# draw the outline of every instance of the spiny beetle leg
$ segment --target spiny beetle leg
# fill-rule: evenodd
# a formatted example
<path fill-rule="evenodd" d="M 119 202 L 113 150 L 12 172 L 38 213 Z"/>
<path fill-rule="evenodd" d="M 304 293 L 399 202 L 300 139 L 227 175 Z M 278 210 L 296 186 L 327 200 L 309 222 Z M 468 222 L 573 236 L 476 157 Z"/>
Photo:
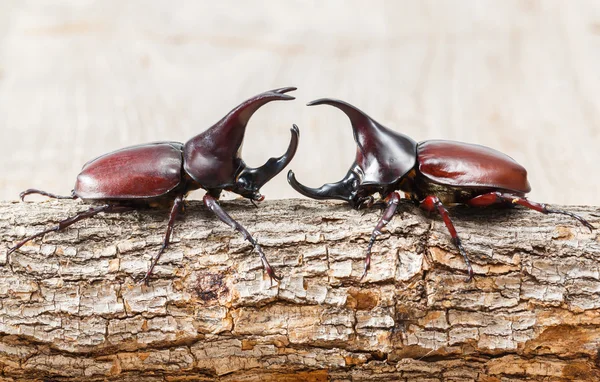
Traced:
<path fill-rule="evenodd" d="M 280 281 L 281 277 L 277 276 L 268 261 L 261 247 L 245 228 L 235 220 L 226 212 L 222 208 L 219 204 L 216 198 L 208 194 L 206 194 L 203 199 L 205 206 L 219 218 L 223 222 L 242 234 L 243 238 L 251 243 L 253 247 L 258 253 L 264 269 L 272 281 L 273 280 Z"/>
<path fill-rule="evenodd" d="M 451 220 L 448 212 L 441 202 L 437 196 L 430 195 L 420 202 L 420 207 L 425 210 L 429 212 L 437 211 L 441 216 L 451 236 L 453 244 L 456 246 L 463 257 L 467 267 L 468 277 L 467 282 L 471 281 L 473 277 L 473 270 L 471 264 L 463 247 L 460 239 L 457 234 L 456 230 Z"/>
<path fill-rule="evenodd" d="M 363 280 L 367 273 L 370 267 L 371 259 L 371 251 L 375 241 L 378 236 L 382 234 L 381 230 L 386 226 L 393 217 L 399 204 L 400 198 L 399 194 L 396 192 L 391 192 L 385 199 L 387 206 L 373 231 L 370 238 L 364 263 L 364 271 L 360 279 Z"/>
<path fill-rule="evenodd" d="M 57 199 L 76 199 L 77 197 L 73 192 L 71 196 L 63 196 L 50 193 L 41 190 L 33 189 L 27 189 L 19 194 L 19 196 L 22 202 L 24 200 L 25 196 L 32 194 L 38 194 Z"/>
<path fill-rule="evenodd" d="M 258 251 L 263 267 L 268 275 L 270 280 L 270 284 L 272 288 L 273 285 L 273 280 L 276 280 L 277 282 L 281 281 L 282 277 L 276 275 L 273 269 L 266 259 L 266 257 L 262 251 L 262 247 L 258 244 L 258 240 L 256 240 L 256 245 L 253 246 L 250 252 L 250 253 L 254 252 L 255 248 Z"/>
<path fill-rule="evenodd" d="M 131 210 L 133 208 L 122 206 L 106 204 L 94 207 L 90 207 L 88 210 L 80 212 L 76 215 L 60 221 L 57 225 L 42 231 L 26 238 L 8 250 L 7 254 L 9 255 L 29 241 L 39 237 L 43 237 L 46 233 L 60 231 L 79 221 L 93 216 L 101 212 L 123 212 Z"/>
<path fill-rule="evenodd" d="M 580 216 L 570 212 L 562 210 L 549 209 L 545 204 L 531 201 L 519 195 L 509 193 L 491 192 L 476 197 L 467 201 L 467 204 L 471 206 L 481 207 L 499 203 L 509 203 L 521 205 L 530 209 L 546 214 L 561 214 L 569 216 L 577 220 L 592 232 L 594 228 L 587 220 Z"/>
<path fill-rule="evenodd" d="M 157 255 L 153 260 L 150 267 L 141 282 L 147 285 L 154 268 L 158 262 L 162 254 L 170 243 L 170 241 L 172 234 L 175 221 L 178 215 L 181 211 L 183 206 L 183 195 L 178 195 L 175 199 L 171 210 L 167 228 L 163 242 L 159 251 Z"/>

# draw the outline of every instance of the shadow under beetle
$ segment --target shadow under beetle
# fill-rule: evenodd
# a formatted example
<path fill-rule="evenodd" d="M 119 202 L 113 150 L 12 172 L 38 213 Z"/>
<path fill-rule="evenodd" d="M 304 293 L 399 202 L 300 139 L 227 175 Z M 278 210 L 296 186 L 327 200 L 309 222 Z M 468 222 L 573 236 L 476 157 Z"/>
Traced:
<path fill-rule="evenodd" d="M 387 205 L 370 238 L 365 259 L 363 279 L 369 269 L 373 244 L 383 228 L 392 218 L 401 199 L 397 191 L 401 191 L 411 200 L 423 209 L 430 212 L 437 211 L 441 216 L 451 236 L 453 244 L 458 248 L 466 264 L 470 281 L 473 276 L 473 270 L 445 206 L 461 204 L 478 207 L 488 206 L 494 204 L 521 205 L 539 212 L 568 215 L 576 219 L 592 231 L 594 227 L 582 217 L 566 211 L 551 209 L 544 204 L 527 200 L 525 196 L 531 189 L 527 177 L 527 171 L 509 156 L 488 147 L 466 143 L 443 140 L 431 140 L 418 143 L 409 137 L 383 126 L 355 107 L 340 100 L 324 98 L 310 102 L 308 106 L 325 104 L 333 106 L 344 112 L 351 122 L 357 147 L 356 158 L 345 177 L 337 183 L 328 183 L 318 188 L 310 188 L 298 183 L 292 170 L 288 171 L 288 181 L 293 188 L 305 196 L 316 199 L 337 199 L 348 201 L 353 208 L 371 207 L 374 202 L 374 194 L 379 193 Z"/>
<path fill-rule="evenodd" d="M 217 200 L 224 189 L 254 201 L 261 201 L 265 198 L 259 192 L 260 188 L 285 168 L 296 152 L 300 131 L 295 124 L 291 130 L 291 141 L 285 154 L 278 158 L 270 158 L 262 167 L 249 168 L 240 157 L 246 126 L 252 115 L 262 106 L 269 102 L 277 100 L 294 100 L 286 93 L 297 89 L 291 86 L 265 92 L 249 99 L 235 108 L 213 126 L 183 144 L 178 142 L 158 142 L 128 147 L 106 154 L 86 163 L 78 176 L 71 196 L 61 196 L 35 189 L 28 189 L 20 194 L 21 200 L 28 194 L 39 194 L 58 199 L 80 199 L 97 205 L 59 222 L 57 225 L 26 238 L 8 250 L 9 255 L 29 241 L 50 232 L 62 230 L 80 220 L 91 217 L 101 212 L 107 213 L 122 212 L 151 207 L 171 207 L 166 233 L 161 247 L 143 279 L 146 283 L 161 255 L 169 244 L 175 220 L 183 206 L 183 200 L 188 192 L 201 188 L 207 191 L 203 199 L 204 205 L 222 221 L 241 233 L 245 240 L 250 242 L 259 255 L 265 270 L 271 279 L 280 279 L 274 272 L 260 246 L 247 230 L 222 209 Z"/>

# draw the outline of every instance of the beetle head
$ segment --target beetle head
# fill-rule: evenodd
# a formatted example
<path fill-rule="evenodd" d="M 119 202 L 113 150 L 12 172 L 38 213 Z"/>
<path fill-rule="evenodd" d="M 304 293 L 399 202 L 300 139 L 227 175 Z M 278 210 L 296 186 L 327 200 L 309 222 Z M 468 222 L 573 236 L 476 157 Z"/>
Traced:
<path fill-rule="evenodd" d="M 396 183 L 416 165 L 416 142 L 408 136 L 394 131 L 385 127 L 357 108 L 343 101 L 325 98 L 310 102 L 307 106 L 326 104 L 336 107 L 345 113 L 351 121 L 355 140 L 357 145 L 356 158 L 345 177 L 337 183 L 328 183 L 318 188 L 309 188 L 299 183 L 291 170 L 288 174 L 288 181 L 292 187 L 305 196 L 317 199 L 338 199 L 348 201 L 353 207 L 358 207 L 367 200 L 370 195 Z"/>
<path fill-rule="evenodd" d="M 288 149 L 281 157 L 269 159 L 263 166 L 256 168 L 249 168 L 240 157 L 246 126 L 252 115 L 263 105 L 274 100 L 293 100 L 293 97 L 286 93 L 297 89 L 293 87 L 288 87 L 268 91 L 251 98 L 236 107 L 217 123 L 202 133 L 189 140 L 184 146 L 184 171 L 203 188 L 209 190 L 219 190 L 223 189 L 237 193 L 247 198 L 259 201 L 263 199 L 259 192 L 260 188 L 268 181 L 280 172 L 291 160 L 295 154 L 298 143 L 299 130 L 296 125 L 291 129 L 292 136 Z"/>

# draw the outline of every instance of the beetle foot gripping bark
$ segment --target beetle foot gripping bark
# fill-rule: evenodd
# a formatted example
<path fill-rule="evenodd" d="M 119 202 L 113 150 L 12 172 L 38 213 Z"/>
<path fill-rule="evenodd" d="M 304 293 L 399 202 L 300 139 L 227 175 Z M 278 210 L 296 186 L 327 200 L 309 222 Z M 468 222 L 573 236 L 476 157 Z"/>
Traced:
<path fill-rule="evenodd" d="M 32 235 L 24 239 L 8 250 L 8 256 L 28 242 L 36 238 L 41 237 L 48 233 L 61 231 L 75 223 L 81 220 L 92 217 L 101 212 L 110 213 L 114 213 L 130 211 L 132 209 L 128 207 L 106 204 L 101 206 L 91 207 L 85 211 L 80 212 L 76 215 L 60 221 L 57 225 Z"/>
<path fill-rule="evenodd" d="M 371 259 L 371 251 L 377 237 L 382 234 L 383 228 L 390 222 L 394 215 L 397 209 L 400 200 L 400 196 L 397 192 L 393 192 L 385 198 L 387 206 L 373 231 L 371 236 L 367 247 L 367 251 L 364 264 L 364 270 L 360 280 L 363 280 L 366 276 L 370 267 Z M 359 207 L 363 204 L 359 204 Z"/>
<path fill-rule="evenodd" d="M 513 193 L 489 192 L 490 193 L 482 194 L 467 201 L 467 204 L 471 206 L 482 207 L 500 203 L 517 204 L 536 211 L 546 214 L 560 214 L 572 217 L 577 220 L 592 232 L 595 228 L 584 218 L 576 214 L 566 211 L 547 208 L 546 204 L 531 201 L 519 195 Z"/>
<path fill-rule="evenodd" d="M 569 216 L 576 219 L 577 220 L 591 231 L 592 233 L 595 228 L 587 220 L 580 216 L 576 214 L 566 211 L 562 210 L 548 209 L 544 204 L 545 213 L 552 214 L 561 214 Z"/>
<path fill-rule="evenodd" d="M 471 281 L 474 273 L 469 259 L 460 239 L 457 234 L 456 230 L 447 210 L 437 196 L 433 196 L 429 195 L 420 203 L 420 207 L 425 210 L 430 212 L 437 211 L 442 218 L 451 236 L 453 244 L 455 245 L 463 257 L 467 267 L 468 277 L 467 282 Z"/>
<path fill-rule="evenodd" d="M 206 194 L 203 199 L 205 206 L 219 218 L 223 222 L 242 234 L 243 238 L 251 243 L 253 249 L 257 251 L 261 260 L 264 269 L 272 281 L 273 280 L 280 281 L 281 277 L 275 274 L 274 270 L 269 263 L 261 247 L 245 228 L 235 220 L 225 211 L 222 208 L 219 204 L 216 198 L 208 194 Z"/>
<path fill-rule="evenodd" d="M 178 215 L 183 209 L 183 195 L 178 195 L 175 199 L 173 205 L 171 209 L 170 215 L 164 240 L 158 253 L 152 262 L 150 267 L 145 275 L 141 281 L 144 284 L 148 285 L 149 279 L 152 273 L 154 268 L 158 262 L 162 254 L 170 243 L 171 238 L 175 221 Z"/>
<path fill-rule="evenodd" d="M 58 195 L 46 192 L 46 191 L 35 189 L 27 189 L 19 194 L 20 200 L 24 201 L 25 196 L 32 194 L 39 194 L 50 198 L 61 199 L 75 199 L 79 197 L 73 192 L 70 196 L 66 196 Z"/>

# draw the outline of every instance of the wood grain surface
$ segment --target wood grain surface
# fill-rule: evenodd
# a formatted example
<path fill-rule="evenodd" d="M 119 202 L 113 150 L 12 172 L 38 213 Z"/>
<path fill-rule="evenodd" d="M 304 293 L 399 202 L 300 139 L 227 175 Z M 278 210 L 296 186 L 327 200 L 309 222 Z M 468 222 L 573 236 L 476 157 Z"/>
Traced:
<path fill-rule="evenodd" d="M 513 381 L 598 381 L 600 377 L 600 237 L 566 216 L 546 215 L 523 209 L 455 209 L 451 211 L 475 272 L 474 280 L 467 284 L 463 259 L 452 244 L 443 222 L 405 203 L 374 246 L 372 270 L 361 282 L 366 244 L 380 214 L 377 209 L 357 212 L 340 203 L 295 199 L 264 202 L 258 210 L 241 201 L 225 201 L 222 206 L 258 239 L 271 263 L 283 278 L 280 284 L 272 284 L 263 272 L 258 256 L 238 233 L 217 220 L 200 202 L 189 202 L 184 215 L 176 222 L 173 241 L 157 265 L 149 287 L 136 283 L 145 273 L 163 238 L 168 211 L 100 215 L 29 243 L 7 257 L 5 249 L 24 237 L 87 207 L 76 201 L 51 201 L 40 203 L 0 202 L 0 380 L 5 381 L 188 381 L 403 381 L 504 382 Z M 570 207 L 597 227 L 600 222 L 599 207 Z"/>
<path fill-rule="evenodd" d="M 285 150 L 292 122 L 301 128 L 301 143 L 292 166 L 299 180 L 312 187 L 341 178 L 350 165 L 355 149 L 347 119 L 338 111 L 324 106 L 308 108 L 303 103 L 319 97 L 337 97 L 357 105 L 385 125 L 405 132 L 417 140 L 439 138 L 465 141 L 494 147 L 515 158 L 529 170 L 533 199 L 558 204 L 598 204 L 600 181 L 596 166 L 600 161 L 600 3 L 596 1 L 274 1 L 252 2 L 230 1 L 28 1 L 6 0 L 0 2 L 0 170 L 0 199 L 13 200 L 21 190 L 32 187 L 68 194 L 82 165 L 95 156 L 124 146 L 160 140 L 184 141 L 213 124 L 240 101 L 267 89 L 284 86 L 298 86 L 297 101 L 269 104 L 257 113 L 249 125 L 243 156 L 250 165 L 257 165 Z M 268 198 L 298 197 L 280 174 L 263 189 Z"/>

